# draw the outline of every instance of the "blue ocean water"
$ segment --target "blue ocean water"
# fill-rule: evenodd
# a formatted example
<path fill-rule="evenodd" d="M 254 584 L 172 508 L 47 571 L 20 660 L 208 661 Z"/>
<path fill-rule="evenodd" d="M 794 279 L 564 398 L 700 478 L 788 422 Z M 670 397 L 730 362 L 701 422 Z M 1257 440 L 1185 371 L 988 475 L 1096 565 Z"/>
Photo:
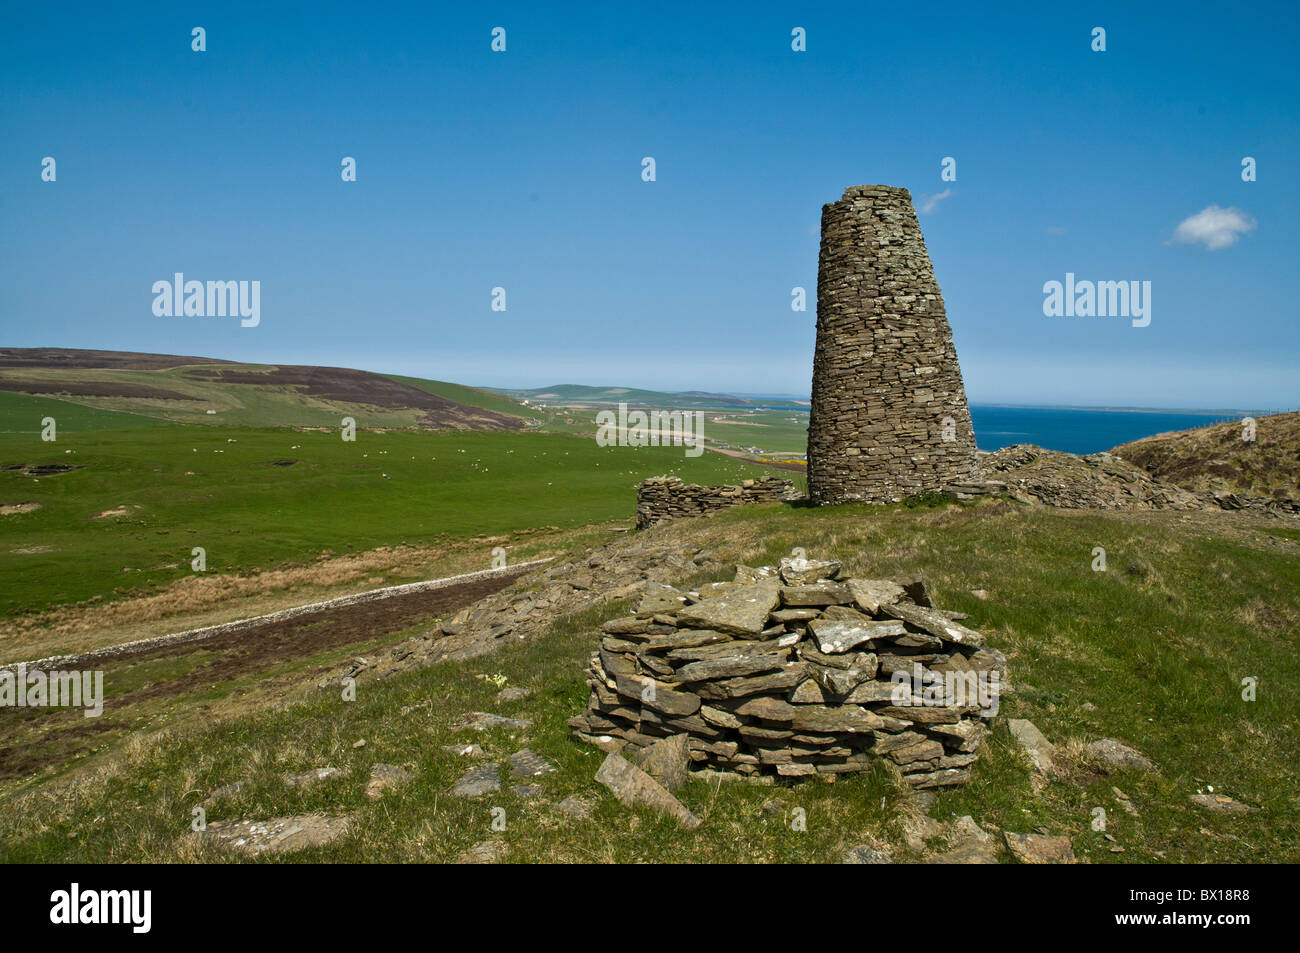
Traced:
<path fill-rule="evenodd" d="M 1055 450 L 1078 454 L 1085 454 L 1108 450 L 1123 443 L 1160 433 L 1188 429 L 1239 418 L 1231 415 L 1187 412 L 1104 410 L 971 405 L 971 411 L 977 444 L 980 450 L 993 451 L 1013 444 L 1028 443 Z"/>

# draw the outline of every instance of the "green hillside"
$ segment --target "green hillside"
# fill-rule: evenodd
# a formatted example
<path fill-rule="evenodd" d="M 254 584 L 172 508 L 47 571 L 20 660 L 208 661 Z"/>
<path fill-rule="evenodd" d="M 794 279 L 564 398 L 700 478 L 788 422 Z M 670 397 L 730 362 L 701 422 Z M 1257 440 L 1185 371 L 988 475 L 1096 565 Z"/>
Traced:
<path fill-rule="evenodd" d="M 536 415 L 516 400 L 488 390 L 441 381 L 389 374 L 385 376 L 408 385 L 468 406 L 478 407 L 499 413 L 528 418 Z"/>
<path fill-rule="evenodd" d="M 551 525 L 565 527 L 634 517 L 636 484 L 647 477 L 671 472 L 693 482 L 722 483 L 762 475 L 758 468 L 714 454 L 689 459 L 679 447 L 600 447 L 592 440 L 553 434 L 490 432 L 358 432 L 356 442 L 344 442 L 338 432 L 154 426 L 63 435 L 56 443 L 43 443 L 36 434 L 0 434 L 0 504 L 38 503 L 38 510 L 0 517 L 0 617 L 86 599 L 154 591 L 190 573 L 191 547 L 205 547 L 210 571 L 242 572 L 312 559 L 322 551 L 350 552 L 388 544 L 462 538 Z M 31 467 L 75 465 L 76 469 L 54 475 L 31 475 Z"/>

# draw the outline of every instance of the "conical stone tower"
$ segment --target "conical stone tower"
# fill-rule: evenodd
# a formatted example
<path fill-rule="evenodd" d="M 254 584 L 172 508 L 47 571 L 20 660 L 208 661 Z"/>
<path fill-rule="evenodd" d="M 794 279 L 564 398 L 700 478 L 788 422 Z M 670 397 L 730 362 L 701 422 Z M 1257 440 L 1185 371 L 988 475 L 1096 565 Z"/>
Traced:
<path fill-rule="evenodd" d="M 848 188 L 840 201 L 823 206 L 817 296 L 817 331 L 807 455 L 809 496 L 815 505 L 854 501 L 891 502 L 922 492 L 980 480 L 974 435 L 955 349 L 942 298 L 907 188 L 867 185 Z"/>

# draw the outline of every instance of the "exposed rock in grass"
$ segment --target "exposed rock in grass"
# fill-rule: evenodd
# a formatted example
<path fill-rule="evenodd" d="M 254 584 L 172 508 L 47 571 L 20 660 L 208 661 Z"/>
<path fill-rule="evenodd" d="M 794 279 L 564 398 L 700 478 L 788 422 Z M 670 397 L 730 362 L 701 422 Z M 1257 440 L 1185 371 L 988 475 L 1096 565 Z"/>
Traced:
<path fill-rule="evenodd" d="M 675 797 L 647 774 L 616 753 L 610 753 L 605 759 L 596 775 L 596 780 L 607 788 L 626 806 L 645 806 L 673 817 L 687 830 L 693 830 L 703 823 Z"/>
<path fill-rule="evenodd" d="M 864 845 L 860 845 L 847 851 L 844 858 L 843 863 L 850 864 L 890 864 L 894 862 L 889 853 Z"/>
<path fill-rule="evenodd" d="M 471 712 L 459 717 L 451 726 L 452 731 L 469 730 L 483 732 L 498 728 L 503 728 L 511 730 L 523 730 L 531 727 L 532 723 L 531 719 L 517 719 L 484 712 Z"/>
<path fill-rule="evenodd" d="M 332 765 L 296 774 L 288 774 L 284 776 L 285 783 L 291 787 L 309 787 L 321 782 L 341 776 L 345 773 Z"/>
<path fill-rule="evenodd" d="M 559 812 L 578 819 L 587 819 L 590 815 L 591 810 L 590 805 L 586 802 L 574 796 L 571 796 L 564 799 L 555 805 L 555 809 Z"/>
<path fill-rule="evenodd" d="M 948 850 L 927 859 L 928 864 L 994 864 L 999 863 L 993 835 L 979 826 L 970 815 L 964 815 L 948 823 L 946 833 L 949 845 Z"/>
<path fill-rule="evenodd" d="M 471 799 L 480 797 L 486 794 L 499 792 L 501 788 L 500 777 L 500 767 L 498 763 L 493 762 L 477 766 L 469 770 L 452 789 L 451 794 L 456 797 Z"/>
<path fill-rule="evenodd" d="M 522 687 L 507 687 L 498 692 L 493 702 L 498 705 L 521 700 L 528 697 L 531 693 L 530 690 Z"/>
<path fill-rule="evenodd" d="M 508 847 L 504 841 L 498 838 L 494 838 L 479 843 L 461 853 L 458 857 L 456 863 L 463 864 L 493 864 L 502 862 L 508 854 Z"/>
<path fill-rule="evenodd" d="M 1069 837 L 1039 834 L 1024 834 L 1005 832 L 1005 840 L 1012 854 L 1019 862 L 1027 864 L 1074 864 L 1076 860 Z"/>
<path fill-rule="evenodd" d="M 523 748 L 511 755 L 509 760 L 511 768 L 510 777 L 515 778 L 536 777 L 551 773 L 556 770 L 552 764 L 544 758 L 527 748 Z"/>
<path fill-rule="evenodd" d="M 1009 719 L 1008 726 L 1014 739 L 1026 753 L 1037 771 L 1048 775 L 1055 769 L 1053 757 L 1055 748 L 1031 721 L 1024 719 Z"/>
<path fill-rule="evenodd" d="M 991 843 L 985 843 L 973 840 L 965 840 L 958 843 L 949 850 L 925 859 L 926 864 L 951 864 L 962 865 L 995 864 L 999 863 L 996 851 Z"/>
<path fill-rule="evenodd" d="M 396 790 L 407 783 L 411 778 L 410 773 L 395 765 L 383 763 L 377 763 L 371 766 L 370 780 L 365 791 L 366 797 L 374 799 L 384 796 L 388 792 Z"/>
<path fill-rule="evenodd" d="M 1114 739 L 1107 738 L 1089 743 L 1085 748 L 1087 755 L 1111 767 L 1120 769 L 1132 768 L 1153 773 L 1157 768 L 1146 756 Z"/>
<path fill-rule="evenodd" d="M 926 849 L 928 840 L 947 836 L 947 828 L 943 823 L 927 815 L 910 815 L 903 818 L 902 832 L 905 845 L 909 850 L 919 853 Z"/>
<path fill-rule="evenodd" d="M 1236 815 L 1256 813 L 1260 809 L 1221 794 L 1198 794 L 1189 796 L 1189 800 L 1198 807 L 1211 812 Z"/>
<path fill-rule="evenodd" d="M 1133 816 L 1139 816 L 1139 811 L 1127 794 L 1118 788 L 1112 786 L 1112 791 L 1121 807 L 1129 814 Z"/>
<path fill-rule="evenodd" d="M 327 844 L 347 832 L 349 817 L 333 817 L 316 814 L 309 814 L 257 820 L 233 820 L 208 822 L 206 829 L 196 833 L 201 842 L 227 847 L 255 856 L 264 853 L 285 853 L 312 846 Z"/>

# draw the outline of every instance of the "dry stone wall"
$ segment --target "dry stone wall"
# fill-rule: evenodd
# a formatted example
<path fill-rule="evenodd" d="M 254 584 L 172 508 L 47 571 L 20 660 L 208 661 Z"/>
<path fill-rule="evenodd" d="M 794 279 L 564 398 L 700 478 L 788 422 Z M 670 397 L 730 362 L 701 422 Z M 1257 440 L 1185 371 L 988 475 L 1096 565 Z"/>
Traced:
<path fill-rule="evenodd" d="M 790 480 L 770 476 L 755 480 L 746 480 L 740 485 L 703 486 L 684 483 L 677 477 L 658 477 L 643 481 L 638 488 L 637 505 L 637 528 L 643 529 L 664 521 L 684 517 L 700 516 L 738 505 L 792 500 L 800 497 Z"/>
<path fill-rule="evenodd" d="M 980 635 L 957 621 L 965 616 L 936 609 L 921 576 L 892 580 L 839 577 L 840 563 L 787 559 L 779 569 L 738 567 L 735 579 L 688 592 L 651 584 L 632 616 L 609 621 L 587 672 L 591 693 L 586 711 L 568 722 L 580 738 L 608 750 L 624 750 L 636 759 L 662 738 L 685 735 L 693 766 L 742 775 L 806 776 L 860 772 L 881 757 L 895 763 L 910 786 L 920 789 L 964 784 L 986 732 L 986 719 L 996 713 L 1005 658 L 984 646 Z"/>
<path fill-rule="evenodd" d="M 807 459 L 809 494 L 813 504 L 853 501 L 892 502 L 917 493 L 980 480 L 973 429 L 952 336 L 941 295 L 907 189 L 866 185 L 848 188 L 840 201 L 823 206 L 818 282 L 817 325 Z"/>

